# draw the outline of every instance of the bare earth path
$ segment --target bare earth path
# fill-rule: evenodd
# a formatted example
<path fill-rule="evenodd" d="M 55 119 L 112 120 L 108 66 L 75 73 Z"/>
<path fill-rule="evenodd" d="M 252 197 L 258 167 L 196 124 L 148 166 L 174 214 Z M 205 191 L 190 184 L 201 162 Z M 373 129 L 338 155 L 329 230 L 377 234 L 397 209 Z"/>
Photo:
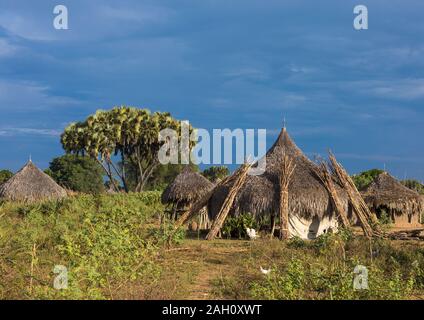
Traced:
<path fill-rule="evenodd" d="M 214 299 L 212 281 L 218 281 L 223 277 L 234 274 L 237 269 L 234 265 L 236 258 L 243 254 L 245 256 L 250 254 L 250 245 L 248 241 L 236 240 L 216 240 L 212 241 L 198 240 L 186 240 L 181 246 L 169 250 L 163 257 L 173 266 L 169 271 L 170 282 L 172 279 L 178 279 L 179 288 L 175 288 L 175 292 L 176 298 L 193 300 Z"/>

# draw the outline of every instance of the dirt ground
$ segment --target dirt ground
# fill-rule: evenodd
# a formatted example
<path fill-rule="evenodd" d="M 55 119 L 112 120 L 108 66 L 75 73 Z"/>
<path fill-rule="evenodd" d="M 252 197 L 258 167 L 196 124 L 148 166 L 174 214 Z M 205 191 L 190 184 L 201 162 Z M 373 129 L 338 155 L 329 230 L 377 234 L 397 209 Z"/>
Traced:
<path fill-rule="evenodd" d="M 223 275 L 233 275 L 238 270 L 234 266 L 234 262 L 237 257 L 249 255 L 251 242 L 243 240 L 215 240 L 211 242 L 203 240 L 192 239 L 185 240 L 182 246 L 166 250 L 161 257 L 161 260 L 166 262 L 168 268 L 166 276 L 167 281 L 175 281 L 179 288 L 175 287 L 176 298 L 193 300 L 212 299 L 214 298 L 212 290 L 213 288 L 212 282 L 223 277 Z"/>

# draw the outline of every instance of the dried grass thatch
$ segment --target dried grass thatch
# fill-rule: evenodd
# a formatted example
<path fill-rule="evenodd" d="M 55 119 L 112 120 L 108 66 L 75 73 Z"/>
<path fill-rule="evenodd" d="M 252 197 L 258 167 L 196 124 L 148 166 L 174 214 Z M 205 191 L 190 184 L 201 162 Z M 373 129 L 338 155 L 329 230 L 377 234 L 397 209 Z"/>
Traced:
<path fill-rule="evenodd" d="M 49 176 L 36 167 L 30 160 L 25 166 L 10 179 L 0 187 L 0 198 L 3 198 L 7 200 L 25 202 L 35 202 L 43 200 L 59 199 L 67 196 L 67 191 L 60 186 Z"/>
<path fill-rule="evenodd" d="M 191 167 L 187 165 L 177 176 L 172 183 L 167 186 L 162 195 L 162 204 L 171 204 L 179 206 L 185 206 L 198 200 L 201 196 L 205 194 L 213 188 L 215 185 L 206 178 L 200 174 L 194 171 Z"/>
<path fill-rule="evenodd" d="M 232 214 L 237 215 L 241 213 L 250 213 L 256 216 L 268 214 L 275 215 L 279 213 L 280 197 L 280 189 L 279 185 L 284 155 L 287 155 L 293 162 L 295 169 L 289 184 L 289 212 L 303 218 L 311 219 L 315 216 L 321 218 L 324 216 L 334 216 L 334 209 L 330 197 L 327 190 L 320 179 L 316 175 L 316 164 L 307 158 L 291 139 L 284 127 L 277 140 L 266 154 L 266 170 L 261 176 L 248 176 L 244 185 L 241 189 L 236 198 L 232 210 Z M 229 183 L 218 188 L 214 193 L 209 203 L 210 214 L 213 218 L 220 209 L 229 189 Z M 343 206 L 347 213 L 348 205 L 348 200 L 344 191 L 337 184 L 336 188 Z"/>
<path fill-rule="evenodd" d="M 406 214 L 410 216 L 422 213 L 423 212 L 424 206 L 421 196 L 416 192 L 404 186 L 387 172 L 383 172 L 377 176 L 373 182 L 362 192 L 364 199 L 369 207 L 374 211 L 381 207 L 389 209 L 391 213 L 398 215 Z"/>

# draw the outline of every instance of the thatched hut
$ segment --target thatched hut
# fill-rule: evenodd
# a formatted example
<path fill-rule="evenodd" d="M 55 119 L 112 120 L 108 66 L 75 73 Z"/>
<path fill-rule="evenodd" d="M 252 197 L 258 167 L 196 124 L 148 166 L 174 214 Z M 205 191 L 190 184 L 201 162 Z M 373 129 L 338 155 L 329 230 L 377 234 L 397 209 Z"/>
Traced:
<path fill-rule="evenodd" d="M 377 176 L 373 182 L 362 192 L 365 201 L 371 210 L 375 212 L 380 217 L 384 212 L 387 213 L 396 227 L 411 227 L 420 225 L 420 217 L 423 212 L 424 206 L 421 196 L 416 192 L 404 186 L 387 172 L 383 172 Z"/>
<path fill-rule="evenodd" d="M 4 184 L 0 186 L 0 198 L 7 200 L 23 202 L 35 202 L 43 200 L 59 199 L 67 196 L 67 191 L 60 186 L 49 176 L 36 167 L 30 160 L 26 165 Z"/>
<path fill-rule="evenodd" d="M 162 194 L 162 203 L 168 206 L 168 211 L 170 214 L 172 219 L 176 219 L 179 212 L 185 211 L 188 207 L 213 188 L 214 184 L 200 174 L 196 172 L 187 164 L 182 171 L 177 176 L 172 183 L 169 184 Z M 204 221 L 208 214 L 201 214 L 201 224 L 204 225 L 208 224 L 208 221 Z"/>
<path fill-rule="evenodd" d="M 274 218 L 279 215 L 280 195 L 279 184 L 284 155 L 291 159 L 296 166 L 289 184 L 289 233 L 291 237 L 296 236 L 306 239 L 312 239 L 323 233 L 337 229 L 338 225 L 338 220 L 335 213 L 330 196 L 326 188 L 315 173 L 316 164 L 307 158 L 291 139 L 285 128 L 283 128 L 277 140 L 266 154 L 266 170 L 262 175 L 258 176 L 249 175 L 235 199 L 229 215 L 251 214 L 260 219 L 268 216 Z M 210 214 L 212 219 L 217 215 L 230 188 L 228 184 L 217 188 L 209 202 Z M 348 200 L 346 194 L 340 187 L 336 186 L 341 202 L 348 213 Z"/>

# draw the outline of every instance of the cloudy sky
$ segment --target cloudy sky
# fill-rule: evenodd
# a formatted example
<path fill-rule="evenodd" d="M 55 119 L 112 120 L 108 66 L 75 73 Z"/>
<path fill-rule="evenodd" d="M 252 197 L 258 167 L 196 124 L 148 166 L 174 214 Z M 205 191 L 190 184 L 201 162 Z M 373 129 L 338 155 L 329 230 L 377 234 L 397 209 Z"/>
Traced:
<path fill-rule="evenodd" d="M 18 169 L 31 155 L 35 162 L 45 169 L 51 159 L 63 153 L 59 141 L 59 134 L 69 122 L 83 119 L 95 110 L 124 104 L 171 112 L 177 119 L 187 119 L 197 128 L 264 128 L 268 130 L 268 145 L 275 139 L 285 116 L 288 130 L 301 148 L 310 156 L 325 153 L 328 148 L 334 150 L 340 161 L 353 173 L 375 167 L 386 168 L 396 176 L 424 180 L 424 36 L 424 2 L 420 0 L 303 1 L 215 0 L 157 0 L 147 1 L 77 0 L 35 1 L 1 0 L 0 9 L 0 168 Z M 360 31 L 353 29 L 353 7 L 364 3 L 369 9 L 369 29 Z M 69 30 L 53 29 L 53 7 L 58 4 L 65 4 L 69 11 Z"/>

